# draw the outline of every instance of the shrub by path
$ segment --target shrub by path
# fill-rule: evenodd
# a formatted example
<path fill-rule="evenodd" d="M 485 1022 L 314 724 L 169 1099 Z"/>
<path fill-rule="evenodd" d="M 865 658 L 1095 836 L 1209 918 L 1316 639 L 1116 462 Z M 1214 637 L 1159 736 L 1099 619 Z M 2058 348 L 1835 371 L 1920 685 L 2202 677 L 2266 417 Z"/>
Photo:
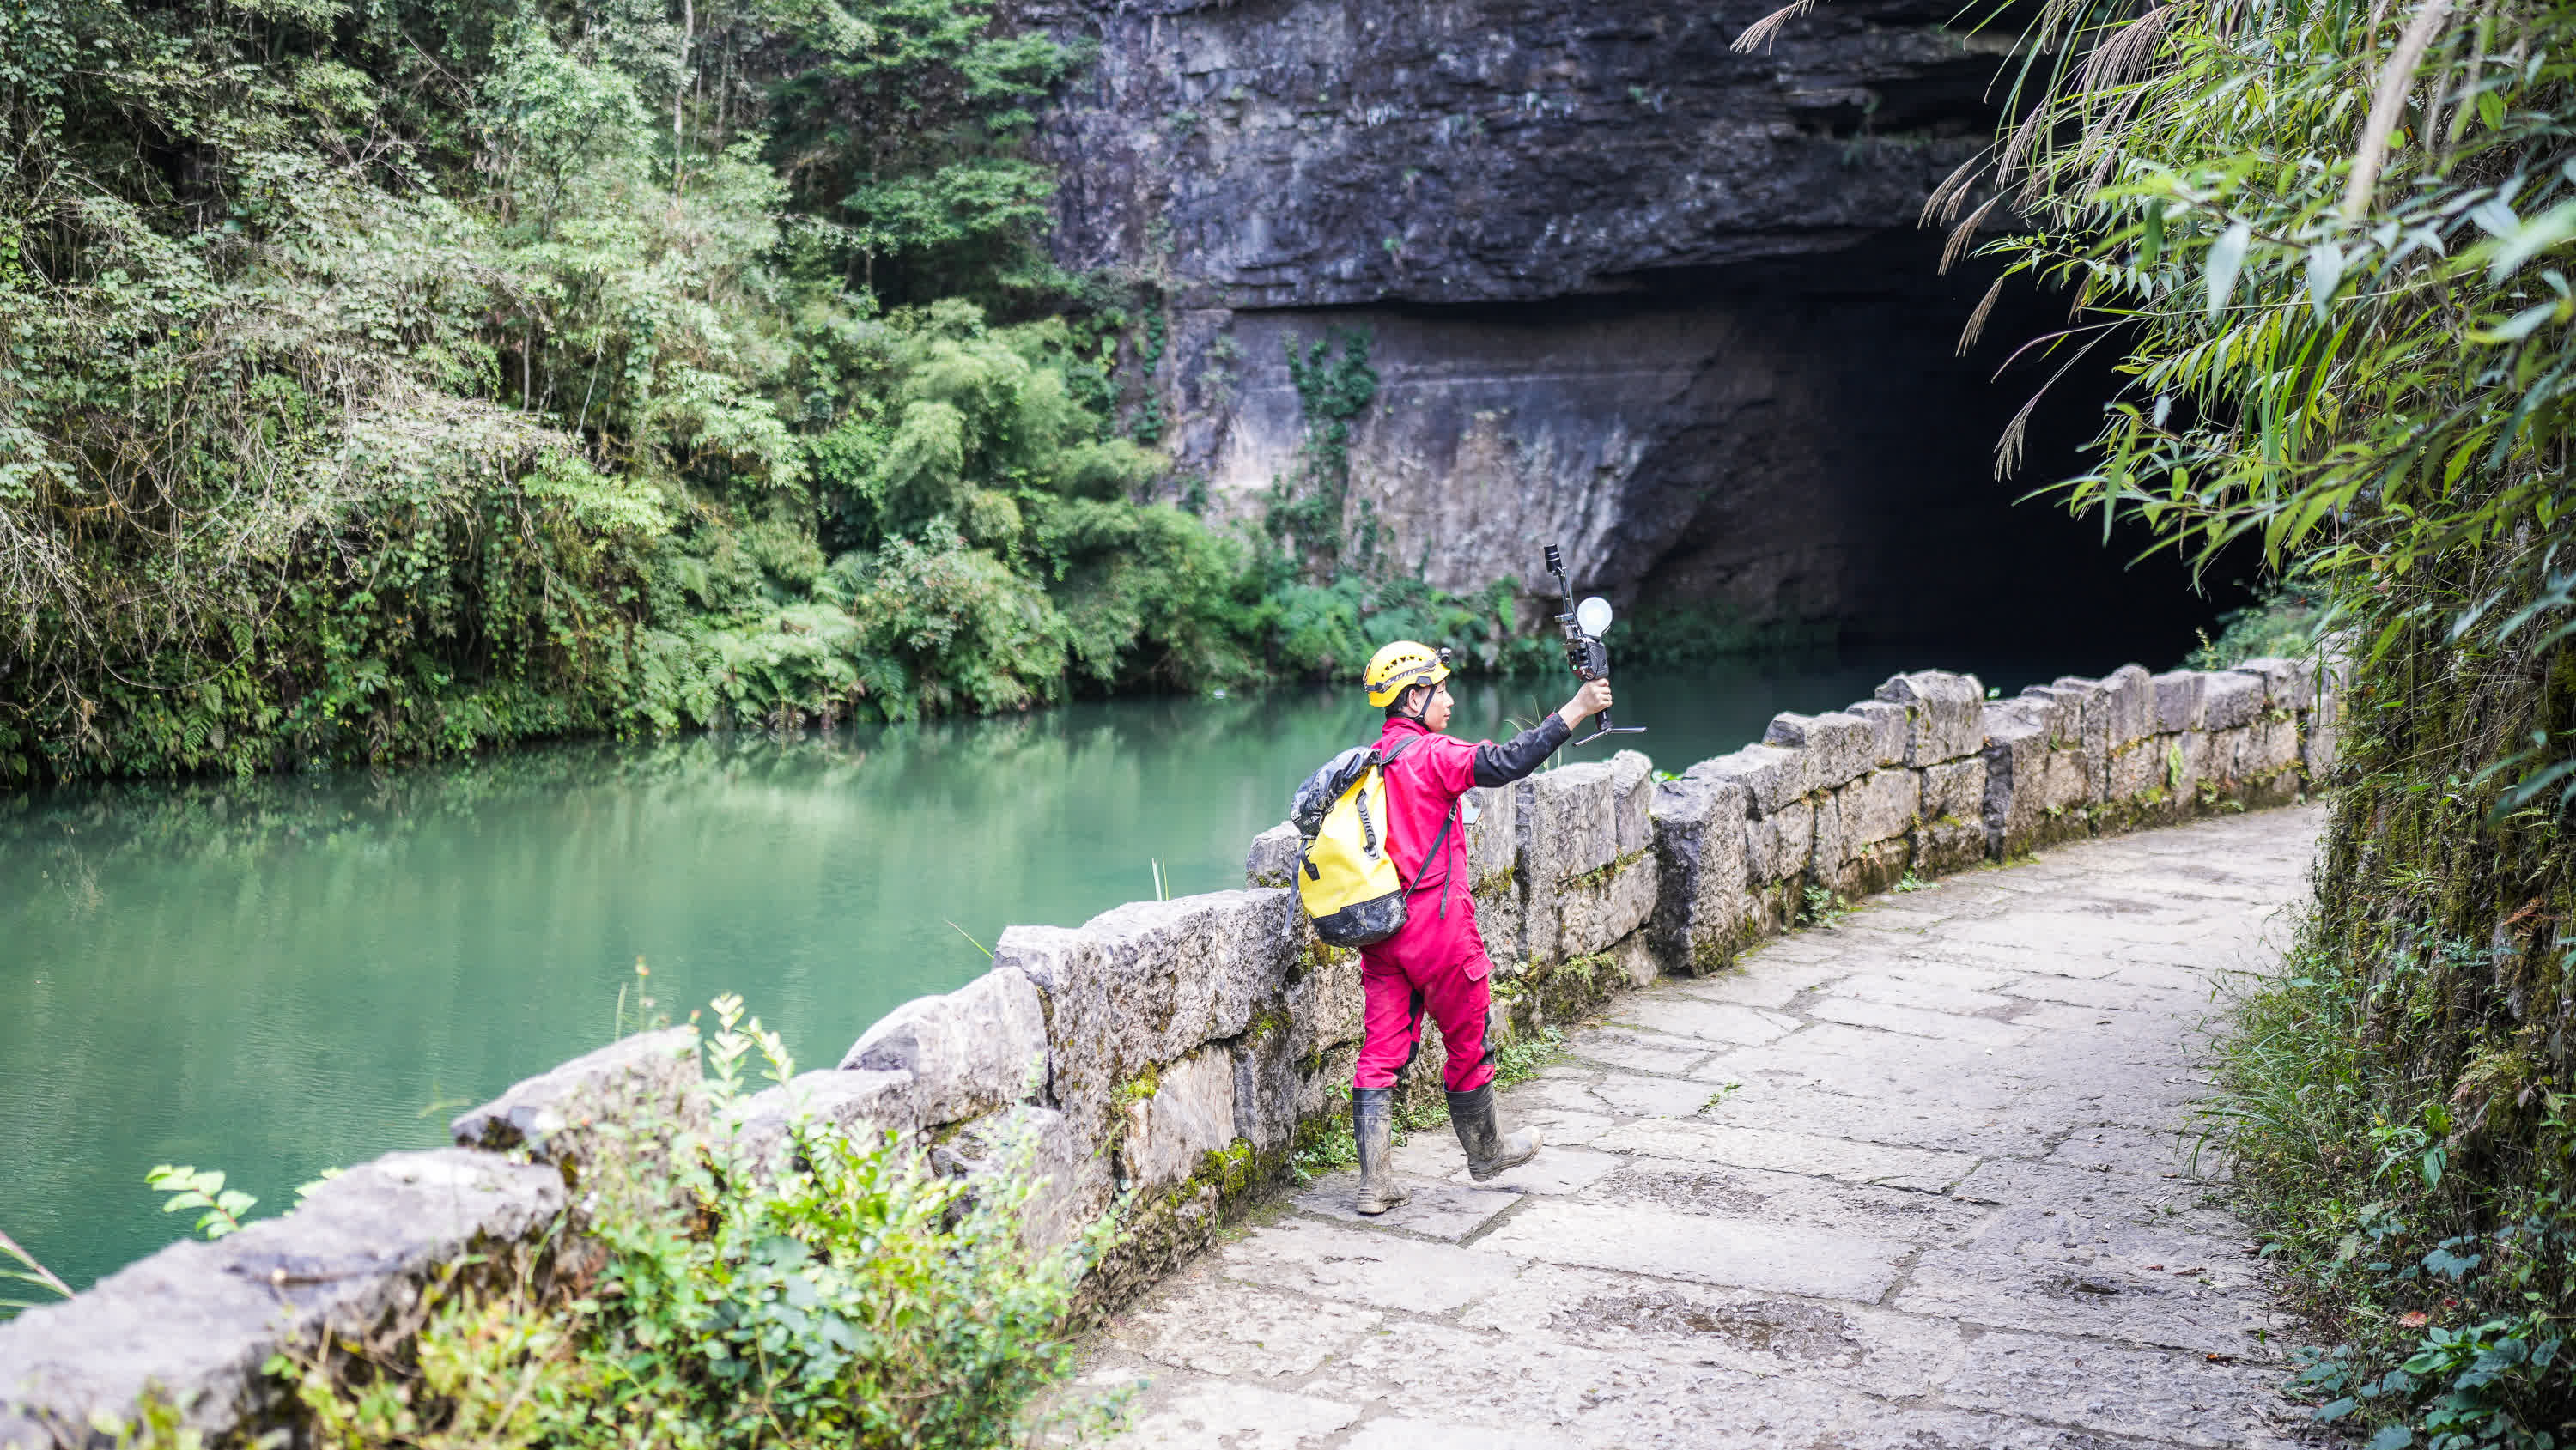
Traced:
<path fill-rule="evenodd" d="M 2267 965 L 2302 900 L 2321 811 L 2298 807 L 2071 845 L 2024 865 L 1951 877 L 1754 950 L 1729 974 L 1636 992 L 1568 1039 L 1568 1058 L 1504 1095 L 1507 1121 L 1542 1124 L 1550 1146 L 1533 1165 L 1476 1186 L 1446 1128 L 1417 1133 L 1395 1156 L 1414 1200 L 1374 1222 L 1352 1217 L 1348 1175 L 1318 1181 L 1176 1275 L 1106 1330 L 1084 1379 L 1092 1386 L 1147 1381 L 1117 1447 L 1451 1447 L 1960 1447 L 2242 1446 L 2294 1443 L 2304 1419 L 2275 1393 L 2295 1330 L 2276 1310 L 2210 1158 L 2193 1154 L 2199 1033 L 2225 972 Z"/>

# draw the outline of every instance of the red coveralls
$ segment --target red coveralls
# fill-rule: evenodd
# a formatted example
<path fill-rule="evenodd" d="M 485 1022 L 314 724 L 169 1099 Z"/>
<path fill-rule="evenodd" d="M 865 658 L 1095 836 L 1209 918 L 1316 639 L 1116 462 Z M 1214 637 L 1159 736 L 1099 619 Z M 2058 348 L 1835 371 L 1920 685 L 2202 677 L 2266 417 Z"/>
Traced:
<path fill-rule="evenodd" d="M 1365 1034 L 1354 1074 L 1358 1089 L 1389 1088 L 1418 1047 L 1424 1008 L 1440 1026 L 1447 1054 L 1444 1079 L 1450 1092 L 1470 1092 L 1493 1079 L 1486 1042 L 1490 966 L 1469 894 L 1472 880 L 1459 797 L 1472 786 L 1477 746 L 1430 730 L 1420 720 L 1400 716 L 1389 718 L 1377 746 L 1383 754 L 1417 735 L 1423 738 L 1389 766 L 1388 850 L 1403 879 L 1411 884 L 1406 925 L 1391 938 L 1361 950 Z M 1421 861 L 1446 821 L 1449 826 L 1437 860 Z"/>

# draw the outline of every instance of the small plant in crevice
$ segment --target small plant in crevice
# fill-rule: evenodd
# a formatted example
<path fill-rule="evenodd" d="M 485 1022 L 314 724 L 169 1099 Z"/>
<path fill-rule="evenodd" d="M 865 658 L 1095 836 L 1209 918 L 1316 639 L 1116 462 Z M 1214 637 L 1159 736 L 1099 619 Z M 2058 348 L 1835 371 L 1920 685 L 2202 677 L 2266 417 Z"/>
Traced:
<path fill-rule="evenodd" d="M 1909 868 L 1900 878 L 1894 886 L 1894 890 L 1900 893 L 1910 893 L 1929 889 L 1934 883 L 1921 877 L 1913 870 Z"/>
<path fill-rule="evenodd" d="M 1534 1077 L 1543 1069 L 1565 1056 L 1564 1033 L 1551 1025 L 1526 1035 L 1505 1037 L 1496 1048 L 1494 1055 L 1495 1070 L 1494 1085 L 1498 1088 L 1506 1088 Z"/>
<path fill-rule="evenodd" d="M 1834 927 L 1851 911 L 1851 905 L 1834 890 L 1811 883 L 1803 888 L 1799 925 L 1829 929 Z"/>

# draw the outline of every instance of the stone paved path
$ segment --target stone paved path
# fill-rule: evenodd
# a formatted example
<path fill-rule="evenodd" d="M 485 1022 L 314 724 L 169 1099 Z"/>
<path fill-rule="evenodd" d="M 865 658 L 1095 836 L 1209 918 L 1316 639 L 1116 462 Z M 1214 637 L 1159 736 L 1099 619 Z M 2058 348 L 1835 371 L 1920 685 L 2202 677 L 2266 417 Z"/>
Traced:
<path fill-rule="evenodd" d="M 1418 1133 L 1396 1154 L 1414 1202 L 1375 1222 L 1349 1215 L 1350 1179 L 1321 1180 L 1176 1275 L 1105 1332 L 1085 1379 L 1099 1385 L 1148 1380 L 1118 1446 L 1451 1448 L 1456 1447 L 2059 1447 L 2272 1445 L 2293 1441 L 2300 1421 L 2276 1396 L 2282 1331 L 2242 1225 L 2221 1206 L 2212 1163 L 2190 1152 L 2197 1034 L 2223 971 L 2259 964 L 2286 934 L 2322 817 L 2310 806 L 2066 846 L 2013 869 L 1969 872 L 1763 947 L 1729 975 L 1634 993 L 1569 1040 L 1570 1059 L 1505 1094 L 1506 1119 L 1544 1125 L 1550 1145 L 1530 1167 L 1473 1187 L 1448 1131 Z"/>

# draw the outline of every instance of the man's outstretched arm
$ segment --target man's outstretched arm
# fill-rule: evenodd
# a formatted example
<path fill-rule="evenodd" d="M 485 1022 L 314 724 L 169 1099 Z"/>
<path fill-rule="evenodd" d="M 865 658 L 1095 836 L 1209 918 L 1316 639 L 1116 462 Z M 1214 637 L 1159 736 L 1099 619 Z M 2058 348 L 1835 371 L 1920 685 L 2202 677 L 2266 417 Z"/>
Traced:
<path fill-rule="evenodd" d="M 1473 780 L 1478 787 L 1496 787 L 1523 779 L 1570 738 L 1576 724 L 1611 705 L 1611 691 L 1606 679 L 1587 682 L 1566 705 L 1536 725 L 1503 743 L 1482 742 L 1475 749 Z"/>

